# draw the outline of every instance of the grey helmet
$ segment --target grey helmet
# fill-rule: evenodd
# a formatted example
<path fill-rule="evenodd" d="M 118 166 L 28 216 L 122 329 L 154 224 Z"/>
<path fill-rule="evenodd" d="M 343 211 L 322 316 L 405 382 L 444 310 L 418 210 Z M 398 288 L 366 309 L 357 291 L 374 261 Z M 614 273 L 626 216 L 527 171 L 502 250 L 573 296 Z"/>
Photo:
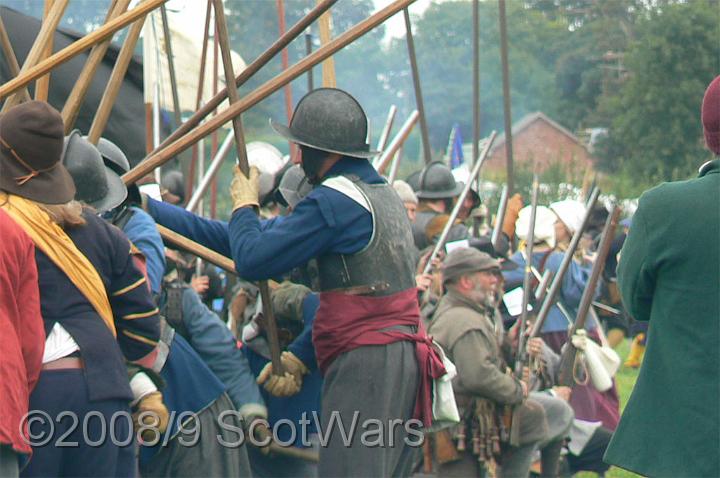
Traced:
<path fill-rule="evenodd" d="M 294 208 L 312 190 L 312 186 L 307 179 L 300 165 L 293 165 L 284 173 L 278 187 L 278 195 L 289 207 Z"/>
<path fill-rule="evenodd" d="M 105 165 L 102 156 L 96 147 L 84 138 L 78 130 L 73 130 L 65 139 L 63 154 L 63 164 L 72 176 L 76 186 L 75 199 L 84 202 L 101 213 L 113 209 L 122 203 L 126 199 L 128 191 L 119 174 Z"/>
<path fill-rule="evenodd" d="M 442 199 L 457 197 L 462 191 L 464 184 L 456 181 L 449 167 L 440 161 L 436 161 L 429 164 L 422 170 L 418 179 L 416 194 L 419 199 Z"/>
<path fill-rule="evenodd" d="M 181 203 L 185 203 L 185 182 L 183 173 L 178 170 L 171 170 L 166 173 L 164 173 L 161 179 L 161 187 L 179 198 Z"/>
<path fill-rule="evenodd" d="M 96 147 L 102 156 L 105 165 L 120 175 L 127 173 L 130 169 L 130 164 L 126 156 L 120 148 L 116 144 L 105 138 L 100 138 Z"/>
<path fill-rule="evenodd" d="M 366 141 L 367 135 L 367 116 L 358 101 L 346 92 L 335 88 L 318 88 L 305 95 L 299 102 L 295 109 L 289 127 L 270 121 L 272 127 L 280 134 L 291 142 L 323 151 L 359 158 L 368 158 L 377 155 L 378 151 L 372 151 Z"/>

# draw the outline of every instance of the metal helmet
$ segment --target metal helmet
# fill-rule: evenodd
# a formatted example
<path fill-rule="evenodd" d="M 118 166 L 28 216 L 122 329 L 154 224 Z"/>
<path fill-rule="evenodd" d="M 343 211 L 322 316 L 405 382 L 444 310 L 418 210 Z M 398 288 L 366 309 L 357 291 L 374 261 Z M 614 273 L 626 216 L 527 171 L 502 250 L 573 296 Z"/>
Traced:
<path fill-rule="evenodd" d="M 440 161 L 436 161 L 430 163 L 422 170 L 418 179 L 418 186 L 416 193 L 419 199 L 443 199 L 455 197 L 459 195 L 464 187 L 463 183 L 456 182 L 450 168 Z"/>
<path fill-rule="evenodd" d="M 414 192 L 417 192 L 419 189 L 419 181 L 420 175 L 422 171 L 420 170 L 419 170 L 412 173 L 405 179 L 406 183 L 410 185 Z"/>
<path fill-rule="evenodd" d="M 312 186 L 308 181 L 300 165 L 293 165 L 284 173 L 281 180 L 277 191 L 279 196 L 288 206 L 293 208 L 312 190 Z"/>
<path fill-rule="evenodd" d="M 122 203 L 127 197 L 127 189 L 119 174 L 104 164 L 101 154 L 95 146 L 82 137 L 78 130 L 74 130 L 65 139 L 63 155 L 63 164 L 72 176 L 76 186 L 75 199 L 86 203 L 101 213 L 113 209 Z"/>
<path fill-rule="evenodd" d="M 96 147 L 102 156 L 105 165 L 120 175 L 127 173 L 130 169 L 130 164 L 126 156 L 120 148 L 114 143 L 104 138 L 100 138 Z"/>
<path fill-rule="evenodd" d="M 377 155 L 378 151 L 372 151 L 366 141 L 367 133 L 367 116 L 358 101 L 345 91 L 333 88 L 319 88 L 308 93 L 301 99 L 296 107 L 289 127 L 270 121 L 272 127 L 280 134 L 290 141 L 305 146 L 324 151 L 352 157 L 367 158 Z"/>
<path fill-rule="evenodd" d="M 185 199 L 185 185 L 184 176 L 182 172 L 178 170 L 173 170 L 163 174 L 161 181 L 161 187 L 165 189 L 172 194 L 180 198 L 180 203 L 184 203 Z"/>

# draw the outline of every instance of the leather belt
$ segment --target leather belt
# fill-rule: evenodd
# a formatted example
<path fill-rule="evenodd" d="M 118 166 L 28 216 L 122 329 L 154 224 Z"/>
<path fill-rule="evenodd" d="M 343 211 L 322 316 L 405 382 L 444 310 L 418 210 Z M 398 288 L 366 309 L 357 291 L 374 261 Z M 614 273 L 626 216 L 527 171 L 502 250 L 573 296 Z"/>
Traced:
<path fill-rule="evenodd" d="M 50 370 L 73 369 L 80 369 L 84 368 L 84 364 L 82 359 L 77 357 L 64 357 L 59 359 L 46 363 L 42 365 L 42 370 Z"/>

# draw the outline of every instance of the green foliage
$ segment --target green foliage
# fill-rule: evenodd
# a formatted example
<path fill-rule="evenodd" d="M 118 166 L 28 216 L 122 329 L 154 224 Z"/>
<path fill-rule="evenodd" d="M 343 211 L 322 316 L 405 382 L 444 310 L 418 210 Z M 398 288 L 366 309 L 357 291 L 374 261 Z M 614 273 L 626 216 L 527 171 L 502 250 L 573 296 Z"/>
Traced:
<path fill-rule="evenodd" d="M 634 178 L 648 181 L 684 179 L 693 175 L 699 165 L 710 157 L 703 147 L 699 115 L 704 89 L 720 70 L 718 43 L 720 36 L 720 16 L 717 6 L 701 0 L 685 4 L 670 5 L 652 12 L 637 24 L 637 40 L 631 43 L 626 59 L 630 75 L 618 94 L 604 98 L 600 104 L 600 110 L 607 118 L 611 118 L 609 136 L 599 149 L 600 166 L 612 173 L 623 172 Z"/>

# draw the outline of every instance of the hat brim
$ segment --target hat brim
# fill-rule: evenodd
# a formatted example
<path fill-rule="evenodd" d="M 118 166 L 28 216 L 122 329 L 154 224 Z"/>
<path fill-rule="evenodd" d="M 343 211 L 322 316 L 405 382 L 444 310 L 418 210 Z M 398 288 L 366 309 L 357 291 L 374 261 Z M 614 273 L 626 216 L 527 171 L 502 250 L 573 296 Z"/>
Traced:
<path fill-rule="evenodd" d="M 108 190 L 107 194 L 101 199 L 88 203 L 88 205 L 92 207 L 97 211 L 101 213 L 111 210 L 115 208 L 124 202 L 128 195 L 128 191 L 122 179 L 111 169 L 106 166 L 104 169 L 106 174 Z"/>
<path fill-rule="evenodd" d="M 344 150 L 331 148 L 317 143 L 309 139 L 299 137 L 292 132 L 288 126 L 277 123 L 271 119 L 270 122 L 271 127 L 279 134 L 291 142 L 301 145 L 306 146 L 328 152 L 359 158 L 371 158 L 377 156 L 381 152 L 370 150 L 365 151 L 361 150 Z"/>
<path fill-rule="evenodd" d="M 74 199 L 76 191 L 74 182 L 70 174 L 62 164 L 57 164 L 52 170 L 42 172 L 22 184 L 18 184 L 16 178 L 27 175 L 28 171 L 15 162 L 14 158 L 9 158 L 0 150 L 0 189 L 12 194 L 40 203 L 52 205 L 67 203 Z"/>
<path fill-rule="evenodd" d="M 425 192 L 421 190 L 416 192 L 416 196 L 420 199 L 438 199 L 453 198 L 459 196 L 463 189 L 465 185 L 461 182 L 457 182 L 455 187 L 452 191 L 435 192 L 429 191 Z"/>

